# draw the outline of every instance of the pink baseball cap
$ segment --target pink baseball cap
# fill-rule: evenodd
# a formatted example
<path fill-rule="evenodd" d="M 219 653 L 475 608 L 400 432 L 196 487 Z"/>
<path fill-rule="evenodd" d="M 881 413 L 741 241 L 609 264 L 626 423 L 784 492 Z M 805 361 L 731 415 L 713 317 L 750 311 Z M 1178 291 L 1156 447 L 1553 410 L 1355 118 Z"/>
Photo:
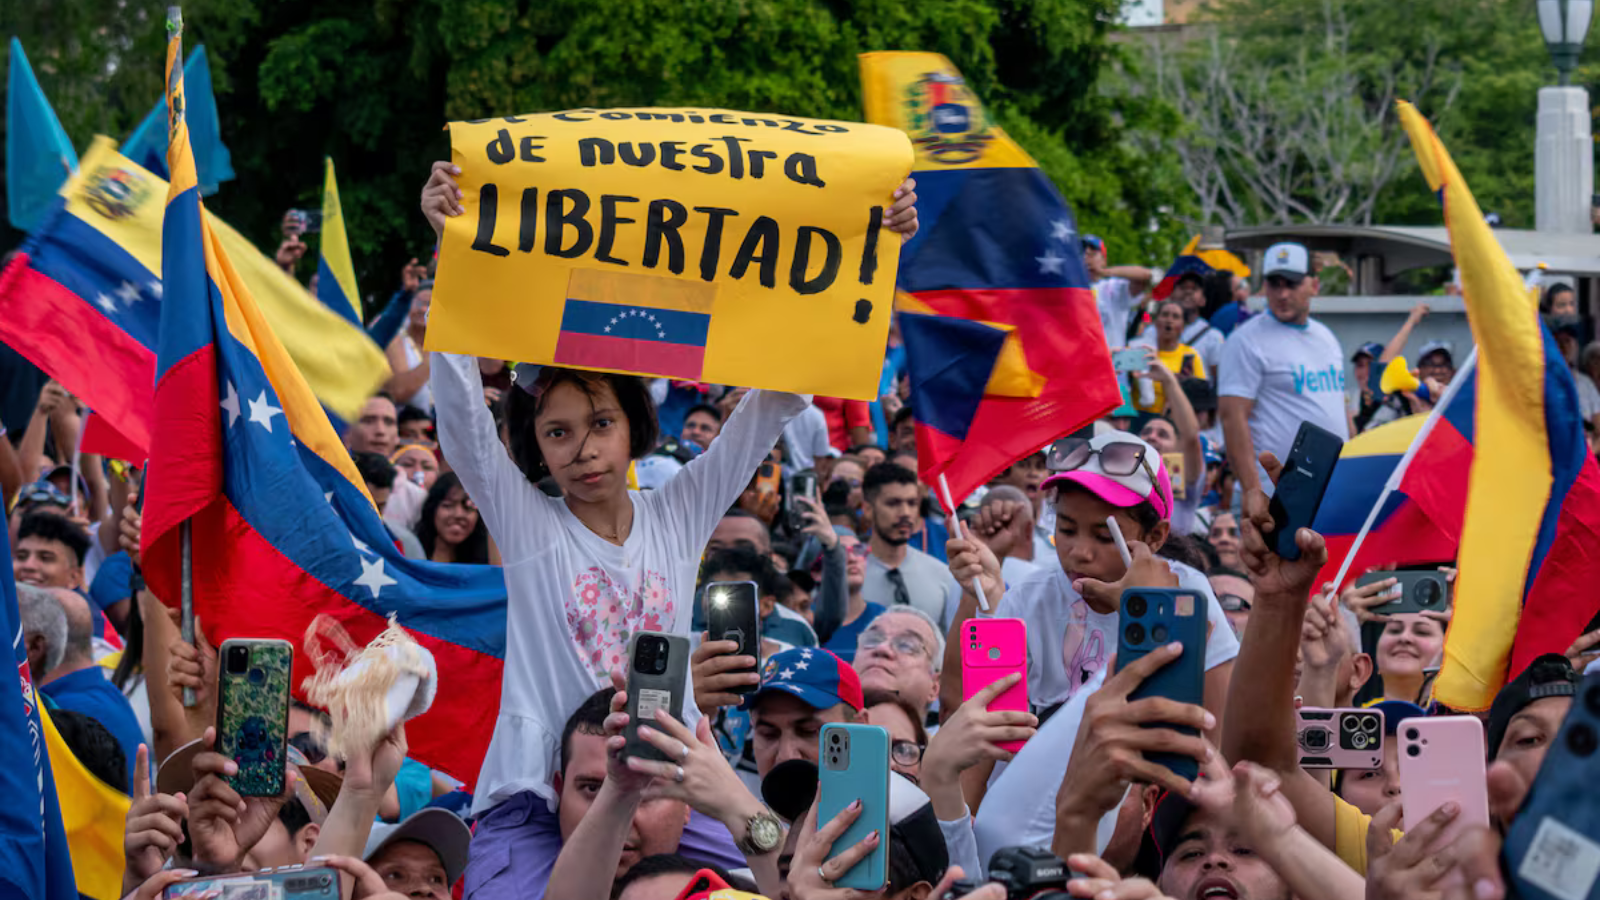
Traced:
<path fill-rule="evenodd" d="M 1042 484 L 1043 489 L 1068 481 L 1080 485 L 1115 507 L 1128 508 L 1149 501 L 1163 520 L 1170 519 L 1172 512 L 1172 488 L 1169 474 L 1160 453 L 1142 439 L 1128 432 L 1114 431 L 1097 435 L 1091 439 L 1065 438 L 1053 444 L 1047 456 L 1047 466 L 1053 473 Z"/>

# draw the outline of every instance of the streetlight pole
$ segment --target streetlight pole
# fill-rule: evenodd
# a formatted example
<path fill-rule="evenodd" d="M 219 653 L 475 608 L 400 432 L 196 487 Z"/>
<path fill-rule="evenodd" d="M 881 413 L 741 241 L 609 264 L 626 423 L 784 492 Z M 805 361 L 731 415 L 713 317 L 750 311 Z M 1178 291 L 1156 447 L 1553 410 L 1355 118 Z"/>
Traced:
<path fill-rule="evenodd" d="M 1542 32 L 1558 72 L 1558 86 L 1546 86 L 1539 90 L 1536 147 L 1536 228 L 1542 232 L 1591 233 L 1591 201 L 1594 185 L 1593 138 L 1588 93 L 1584 88 L 1571 85 L 1571 74 L 1577 65 L 1593 12 L 1594 0 L 1537 0 L 1537 11 Z"/>

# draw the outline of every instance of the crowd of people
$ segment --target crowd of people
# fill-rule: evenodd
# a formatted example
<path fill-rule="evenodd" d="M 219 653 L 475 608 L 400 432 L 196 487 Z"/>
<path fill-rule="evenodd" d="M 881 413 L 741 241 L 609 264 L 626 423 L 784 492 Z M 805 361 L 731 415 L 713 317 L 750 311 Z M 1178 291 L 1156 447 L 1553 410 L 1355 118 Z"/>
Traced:
<path fill-rule="evenodd" d="M 1308 421 L 1344 437 L 1430 407 L 1455 374 L 1453 347 L 1429 342 L 1418 357 L 1418 389 L 1385 394 L 1373 374 L 1398 355 L 1429 311 L 1420 305 L 1390 342 L 1346 351 L 1313 313 L 1318 260 L 1297 243 L 1269 248 L 1260 274 L 1266 309 L 1250 313 L 1251 284 L 1235 272 L 1185 273 L 1158 304 L 1150 269 L 1109 265 L 1103 240 L 1081 239 L 1109 347 L 1147 349 L 1146 367 L 1125 377 L 1123 407 L 1013 464 L 948 514 L 922 484 L 904 349 L 891 331 L 879 402 L 867 403 L 425 352 L 431 273 L 411 264 L 396 297 L 407 317 L 387 350 L 394 375 L 345 431 L 348 450 L 399 549 L 416 560 L 502 566 L 508 593 L 503 690 L 489 751 L 472 786 L 408 757 L 404 728 L 340 759 L 324 743 L 328 713 L 296 702 L 289 713 L 287 786 L 280 797 L 243 797 L 228 783 L 238 766 L 216 749 L 217 655 L 201 628 L 185 642 L 174 612 L 139 579 L 140 470 L 76 452 L 84 411 L 57 383 L 44 383 L 20 434 L 0 443 L 0 463 L 29 674 L 72 752 L 98 779 L 128 795 L 123 893 L 149 899 L 181 877 L 313 863 L 345 872 L 356 896 L 672 900 L 708 885 L 790 900 L 1025 896 L 1005 860 L 1038 847 L 1067 864 L 1056 887 L 1073 897 L 1269 900 L 1507 897 L 1499 852 L 1600 643 L 1600 630 L 1533 664 L 1502 690 L 1483 720 L 1491 824 L 1452 828 L 1457 803 L 1404 822 L 1397 731 L 1406 720 L 1445 713 L 1430 695 L 1451 612 L 1382 614 L 1395 584 L 1321 585 L 1324 538 L 1303 528 L 1294 561 L 1270 551 L 1268 499 L 1298 427 Z M 890 828 L 846 842 L 860 805 L 824 817 L 816 804 L 820 734 L 830 722 L 881 726 L 890 743 Z M 1197 591 L 1207 607 L 1205 646 L 1168 645 L 1118 666 L 1122 594 L 1136 588 Z M 1306 770 L 1295 726 L 1299 708 L 1381 710 L 1386 736 L 1380 766 Z M 690 636 L 684 715 L 630 723 L 627 647 L 643 631 Z M 963 683 L 962 627 L 985 615 L 1026 623 L 1027 669 L 975 691 Z M 1549 289 L 1543 310 L 1577 379 L 1585 421 L 1600 424 L 1600 344 L 1588 344 L 1571 289 Z M 706 633 L 705 585 L 753 582 L 761 631 L 758 655 Z M 1204 657 L 1194 703 L 1140 695 L 1141 685 L 1186 653 Z M 421 195 L 435 230 L 462 211 L 452 165 L 438 163 Z M 887 846 L 886 884 L 877 892 L 837 886 L 853 864 Z M 918 230 L 913 184 L 884 215 L 902 237 Z M 1017 684 L 1026 684 L 1027 710 L 993 706 Z M 660 758 L 627 752 L 630 731 Z"/>

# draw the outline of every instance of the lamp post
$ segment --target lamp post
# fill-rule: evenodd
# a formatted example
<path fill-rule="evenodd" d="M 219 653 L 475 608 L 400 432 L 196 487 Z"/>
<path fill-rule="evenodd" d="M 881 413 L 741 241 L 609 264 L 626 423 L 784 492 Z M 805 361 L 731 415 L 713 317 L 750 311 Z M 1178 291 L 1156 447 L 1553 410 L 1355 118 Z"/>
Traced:
<path fill-rule="evenodd" d="M 1558 72 L 1558 86 L 1547 86 L 1539 90 L 1536 147 L 1536 223 L 1538 230 L 1571 233 L 1591 233 L 1590 207 L 1593 188 L 1593 138 L 1587 90 L 1569 84 L 1592 20 L 1594 0 L 1537 0 L 1537 11 L 1541 30 Z"/>

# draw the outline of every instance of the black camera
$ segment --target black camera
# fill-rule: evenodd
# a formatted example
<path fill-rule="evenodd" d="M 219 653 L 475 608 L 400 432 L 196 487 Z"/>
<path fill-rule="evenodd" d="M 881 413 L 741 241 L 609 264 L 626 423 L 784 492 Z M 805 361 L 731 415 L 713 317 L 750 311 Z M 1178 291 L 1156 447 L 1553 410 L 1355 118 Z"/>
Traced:
<path fill-rule="evenodd" d="M 633 669 L 641 674 L 660 675 L 666 673 L 669 653 L 668 643 L 658 636 L 641 635 L 637 642 Z"/>
<path fill-rule="evenodd" d="M 1062 860 L 1043 847 L 1008 847 L 996 851 L 989 862 L 989 881 L 1005 886 L 1007 900 L 1065 900 L 1070 896 L 1066 890 L 1066 883 L 1074 876 Z M 970 882 L 957 882 L 942 900 L 957 900 L 976 890 L 980 885 Z"/>
<path fill-rule="evenodd" d="M 250 650 L 248 646 L 235 644 L 229 647 L 225 663 L 227 673 L 233 675 L 242 675 L 248 670 L 250 662 Z"/>

